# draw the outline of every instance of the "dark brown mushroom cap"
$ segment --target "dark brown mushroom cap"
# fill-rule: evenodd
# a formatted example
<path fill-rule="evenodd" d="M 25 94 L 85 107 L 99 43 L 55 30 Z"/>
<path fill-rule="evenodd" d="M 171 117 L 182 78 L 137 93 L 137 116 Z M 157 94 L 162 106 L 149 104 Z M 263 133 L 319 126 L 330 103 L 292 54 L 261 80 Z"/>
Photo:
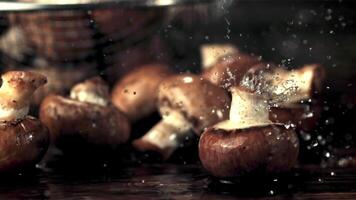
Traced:
<path fill-rule="evenodd" d="M 322 107 L 319 102 L 316 102 L 309 105 L 302 104 L 298 104 L 293 106 L 287 107 L 271 107 L 270 110 L 269 117 L 270 115 L 270 120 L 276 123 L 290 124 L 294 124 L 295 126 L 298 130 L 309 131 L 313 131 L 317 126 L 319 122 L 321 117 Z"/>
<path fill-rule="evenodd" d="M 133 71 L 128 74 L 116 84 L 112 92 L 112 100 L 113 104 L 127 115 L 131 121 L 133 121 L 143 117 L 153 112 L 157 109 L 157 103 L 158 87 L 161 81 L 165 78 L 172 74 L 166 65 L 158 64 L 151 64 L 149 65 L 145 65 Z"/>
<path fill-rule="evenodd" d="M 39 120 L 29 116 L 28 116 L 23 119 L 16 121 L 10 122 L 0 123 L 0 172 L 4 172 L 14 170 L 33 165 L 41 160 L 47 150 L 49 143 L 49 135 L 48 130 Z"/>
<path fill-rule="evenodd" d="M 228 118 L 230 102 L 231 102 L 230 98 L 225 90 L 196 75 L 188 74 L 182 74 L 180 75 L 172 76 L 162 81 L 160 85 L 158 95 L 160 111 L 162 115 L 169 115 L 169 111 L 178 111 L 192 124 L 195 131 L 199 135 L 205 128 Z"/>
<path fill-rule="evenodd" d="M 227 89 L 233 86 L 237 86 L 247 71 L 254 65 L 262 61 L 256 57 L 245 54 L 239 53 L 228 55 L 223 57 L 219 59 L 217 63 L 204 71 L 202 75 L 204 78 L 208 80 L 214 84 Z"/>
<path fill-rule="evenodd" d="M 268 125 L 270 126 L 258 127 L 253 127 L 244 129 L 228 130 L 210 128 L 202 134 L 199 144 L 199 156 L 204 168 L 214 176 L 222 178 L 230 178 L 240 176 L 246 174 L 256 173 L 271 174 L 287 171 L 295 165 L 299 150 L 299 146 L 298 139 L 293 129 L 287 129 L 279 125 Z"/>
<path fill-rule="evenodd" d="M 313 77 L 312 80 L 313 80 L 311 92 L 310 96 L 313 97 L 320 97 L 320 92 L 322 91 L 324 82 L 325 80 L 326 73 L 325 69 L 322 65 L 318 64 L 308 64 L 310 65 L 305 65 L 302 67 L 306 69 L 308 67 L 313 69 L 314 71 Z"/>
<path fill-rule="evenodd" d="M 60 137 L 73 135 L 81 137 L 85 141 L 90 144 L 99 145 L 109 145 L 114 147 L 127 141 L 129 137 L 130 131 L 129 121 L 124 114 L 112 106 L 103 106 L 69 99 L 54 95 L 51 95 L 45 98 L 40 108 L 40 119 L 49 129 L 52 141 L 55 143 Z"/>

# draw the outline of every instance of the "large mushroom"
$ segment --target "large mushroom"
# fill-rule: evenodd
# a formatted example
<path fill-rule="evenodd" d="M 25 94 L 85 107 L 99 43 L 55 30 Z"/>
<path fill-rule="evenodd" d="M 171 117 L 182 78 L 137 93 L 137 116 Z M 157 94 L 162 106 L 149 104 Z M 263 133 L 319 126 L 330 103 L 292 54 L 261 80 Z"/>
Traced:
<path fill-rule="evenodd" d="M 201 136 L 199 144 L 199 156 L 204 168 L 214 176 L 220 178 L 230 178 L 257 173 L 266 174 L 273 174 L 287 171 L 293 167 L 297 160 L 299 149 L 299 145 L 298 138 L 294 130 L 283 125 L 272 122 L 269 118 L 268 102 L 259 95 L 250 92 L 243 88 L 235 87 L 231 89 L 232 91 L 232 101 L 229 120 L 221 122 L 206 130 Z"/>
<path fill-rule="evenodd" d="M 28 116 L 29 107 L 32 94 L 38 88 L 46 83 L 46 77 L 38 73 L 18 71 L 10 71 L 2 75 L 2 83 L 0 89 L 0 168 L 0 172 L 4 172 L 21 169 L 21 168 L 33 165 L 41 160 L 41 159 L 47 150 L 49 142 L 49 138 L 48 129 L 37 119 L 31 116 Z"/>
<path fill-rule="evenodd" d="M 40 108 L 40 118 L 42 122 L 48 126 L 53 144 L 55 144 L 61 149 L 65 149 L 65 145 L 67 141 L 79 141 L 90 146 L 105 147 L 110 147 L 114 148 L 128 140 L 130 131 L 129 121 L 123 113 L 110 104 L 110 100 L 108 87 L 102 79 L 98 78 L 93 78 L 78 84 L 72 88 L 70 98 L 68 98 L 56 95 L 51 95 L 44 99 Z"/>
<path fill-rule="evenodd" d="M 158 96 L 159 111 L 163 119 L 157 124 L 147 133 L 142 137 L 134 141 L 133 144 L 136 149 L 143 151 L 154 151 L 160 153 L 164 159 L 168 159 L 171 155 L 179 146 L 185 138 L 190 136 L 192 130 L 198 135 L 200 135 L 204 129 L 214 124 L 227 118 L 230 103 L 230 99 L 225 90 L 216 86 L 196 75 L 186 74 L 182 74 L 180 75 L 172 76 L 162 81 L 159 87 Z"/>
<path fill-rule="evenodd" d="M 162 80 L 168 77 L 172 73 L 166 65 L 158 64 L 150 64 L 148 65 L 144 65 L 137 69 L 131 72 L 125 76 L 121 80 L 116 83 L 112 92 L 112 101 L 115 106 L 126 114 L 131 121 L 135 121 L 152 113 L 157 109 L 158 87 Z"/>
<path fill-rule="evenodd" d="M 318 96 L 321 91 L 321 87 L 324 76 L 324 70 L 320 65 L 314 64 L 306 65 L 298 69 L 290 70 L 268 63 L 263 63 L 256 57 L 237 52 L 237 53 L 222 56 L 215 64 L 203 71 L 203 77 L 209 80 L 213 83 L 228 90 L 232 87 L 237 86 L 242 86 L 259 93 L 263 93 L 269 100 L 276 103 L 271 108 L 271 119 L 276 122 L 290 123 L 293 126 L 305 131 L 312 131 L 317 125 L 321 115 L 321 108 Z"/>

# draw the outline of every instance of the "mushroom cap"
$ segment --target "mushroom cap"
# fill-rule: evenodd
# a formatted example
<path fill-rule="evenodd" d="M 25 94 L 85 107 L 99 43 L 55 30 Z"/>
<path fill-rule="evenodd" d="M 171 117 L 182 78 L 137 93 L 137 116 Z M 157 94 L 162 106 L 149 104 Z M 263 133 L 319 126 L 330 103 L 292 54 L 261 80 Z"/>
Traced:
<path fill-rule="evenodd" d="M 26 118 L 16 121 L 0 123 L 0 172 L 5 172 L 15 170 L 29 166 L 33 165 L 41 160 L 47 150 L 49 143 L 49 135 L 48 130 L 39 120 L 29 116 L 24 117 Z"/>
<path fill-rule="evenodd" d="M 131 121 L 137 120 L 151 113 L 157 109 L 157 99 L 158 87 L 161 81 L 165 78 L 172 74 L 166 65 L 158 64 L 152 64 L 148 65 L 145 65 L 131 72 L 118 82 L 116 84 L 112 92 L 112 100 L 113 104 L 127 115 Z"/>
<path fill-rule="evenodd" d="M 213 176 L 221 178 L 229 178 L 256 173 L 267 174 L 273 174 L 287 171 L 293 167 L 296 163 L 299 151 L 299 144 L 297 136 L 293 129 L 287 129 L 283 126 L 279 125 L 269 125 L 262 127 L 254 127 L 243 129 L 228 130 L 211 128 L 204 132 L 200 138 L 199 147 L 199 157 L 205 169 L 210 172 Z"/>
<path fill-rule="evenodd" d="M 313 79 L 312 86 L 312 87 L 310 91 L 311 92 L 310 96 L 312 97 L 319 98 L 322 90 L 326 74 L 325 68 L 322 65 L 318 64 L 308 64 L 301 67 L 306 70 L 310 70 L 310 68 L 313 72 L 313 74 L 312 81 Z"/>
<path fill-rule="evenodd" d="M 54 143 L 67 136 L 74 136 L 80 138 L 89 144 L 100 145 L 108 145 L 114 147 L 127 141 L 130 134 L 130 127 L 129 122 L 125 115 L 113 106 L 102 106 L 90 103 L 81 102 L 55 95 L 51 95 L 45 98 L 40 108 L 40 113 L 39 113 L 41 121 L 49 128 L 51 138 Z"/>
<path fill-rule="evenodd" d="M 317 126 L 320 120 L 322 111 L 322 107 L 320 103 L 320 102 L 317 101 L 310 104 L 302 104 L 290 105 L 287 107 L 271 107 L 270 110 L 270 120 L 276 123 L 291 124 L 291 123 L 295 125 L 298 130 L 309 131 L 313 131 Z"/>
<path fill-rule="evenodd" d="M 233 86 L 239 85 L 241 80 L 247 71 L 254 65 L 262 61 L 258 58 L 250 55 L 239 53 L 228 55 L 221 58 L 217 61 L 217 63 L 204 71 L 203 72 L 202 76 L 214 84 L 227 89 Z"/>
<path fill-rule="evenodd" d="M 194 130 L 198 135 L 206 128 L 216 123 L 227 119 L 229 114 L 230 98 L 225 90 L 196 75 L 188 74 L 182 74 L 180 75 L 172 76 L 162 81 L 159 88 L 158 97 L 159 106 L 161 115 L 168 115 L 173 110 L 180 112 L 183 116 L 186 119 L 191 123 Z"/>

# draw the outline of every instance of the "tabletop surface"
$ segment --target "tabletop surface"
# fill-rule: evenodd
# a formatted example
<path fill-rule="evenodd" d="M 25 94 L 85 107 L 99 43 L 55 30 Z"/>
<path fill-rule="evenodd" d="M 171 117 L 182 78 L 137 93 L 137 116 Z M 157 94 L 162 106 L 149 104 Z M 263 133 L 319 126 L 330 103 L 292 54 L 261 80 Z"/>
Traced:
<path fill-rule="evenodd" d="M 119 167 L 110 170 L 108 166 L 103 165 L 101 170 L 96 169 L 91 170 L 47 171 L 38 170 L 29 174 L 19 174 L 14 177 L 1 179 L 0 188 L 0 199 L 147 199 L 267 199 L 356 199 L 356 169 L 321 169 L 318 167 L 301 167 L 293 171 L 292 175 L 286 178 L 279 177 L 267 180 L 258 177 L 252 178 L 248 181 L 237 183 L 222 183 L 212 179 L 205 172 L 200 165 L 150 164 L 143 165 Z"/>

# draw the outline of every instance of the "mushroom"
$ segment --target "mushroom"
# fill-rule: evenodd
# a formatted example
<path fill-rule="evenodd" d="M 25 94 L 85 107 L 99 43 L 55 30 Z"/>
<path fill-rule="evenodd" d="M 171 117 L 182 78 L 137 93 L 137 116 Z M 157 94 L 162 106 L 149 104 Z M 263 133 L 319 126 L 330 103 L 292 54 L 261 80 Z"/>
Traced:
<path fill-rule="evenodd" d="M 261 62 L 259 58 L 249 55 L 237 52 L 239 53 L 228 54 L 218 59 L 218 60 L 214 65 L 210 67 L 205 69 L 202 74 L 203 77 L 208 80 L 214 84 L 226 89 L 230 88 L 231 86 L 235 86 L 239 84 L 241 80 L 246 73 L 252 66 L 257 64 Z"/>
<path fill-rule="evenodd" d="M 112 92 L 112 101 L 115 106 L 126 114 L 131 121 L 135 121 L 150 114 L 154 112 L 157 108 L 156 104 L 158 96 L 158 87 L 161 81 L 165 78 L 172 74 L 166 65 L 158 64 L 148 64 L 150 65 L 145 65 L 131 72 L 125 76 L 120 81 L 116 83 Z"/>
<path fill-rule="evenodd" d="M 49 138 L 48 129 L 37 119 L 31 116 L 28 116 L 29 107 L 32 94 L 38 88 L 46 83 L 46 77 L 38 73 L 18 71 L 10 71 L 2 75 L 2 84 L 0 88 L 0 168 L 0 172 L 4 172 L 21 169 L 22 168 L 33 165 L 38 162 L 39 162 L 47 150 L 49 142 Z"/>
<path fill-rule="evenodd" d="M 320 65 L 314 64 L 306 65 L 298 69 L 292 70 L 287 70 L 269 63 L 264 63 L 255 57 L 244 54 L 235 53 L 221 58 L 215 65 L 207 69 L 203 72 L 203 76 L 215 84 L 226 89 L 231 87 L 240 85 L 249 89 L 265 95 L 275 105 L 271 107 L 271 121 L 278 122 L 289 123 L 301 130 L 308 131 L 315 129 L 321 115 L 321 107 L 319 103 L 318 96 L 321 90 L 322 82 L 324 78 L 324 70 Z"/>
<path fill-rule="evenodd" d="M 206 130 L 201 136 L 199 143 L 199 156 L 204 168 L 214 176 L 220 178 L 230 178 L 257 173 L 266 174 L 273 174 L 288 171 L 294 166 L 297 160 L 299 149 L 299 143 L 298 138 L 295 132 L 292 128 L 287 128 L 282 124 L 272 122 L 269 118 L 268 102 L 261 96 L 239 87 L 232 87 L 232 100 L 229 120 L 221 122 Z"/>
<path fill-rule="evenodd" d="M 89 145 L 106 146 L 114 148 L 128 140 L 130 132 L 130 128 L 128 120 L 124 114 L 113 106 L 111 104 L 109 98 L 109 91 L 108 87 L 102 79 L 98 78 L 92 78 L 76 85 L 72 88 L 69 99 L 58 95 L 51 95 L 45 98 L 42 103 L 40 109 L 40 118 L 42 122 L 48 126 L 52 142 L 61 149 L 66 148 L 60 144 L 66 144 L 67 139 L 79 138 L 79 141 Z"/>
<path fill-rule="evenodd" d="M 214 124 L 227 118 L 230 100 L 229 97 L 223 89 L 216 86 L 196 75 L 188 74 L 182 74 L 169 77 L 161 82 L 158 92 L 158 105 L 162 120 L 158 123 L 142 137 L 134 141 L 133 144 L 135 148 L 141 151 L 154 151 L 160 153 L 164 159 L 168 159 L 172 154 L 186 138 L 190 136 L 192 130 L 199 136 L 205 128 Z"/>

